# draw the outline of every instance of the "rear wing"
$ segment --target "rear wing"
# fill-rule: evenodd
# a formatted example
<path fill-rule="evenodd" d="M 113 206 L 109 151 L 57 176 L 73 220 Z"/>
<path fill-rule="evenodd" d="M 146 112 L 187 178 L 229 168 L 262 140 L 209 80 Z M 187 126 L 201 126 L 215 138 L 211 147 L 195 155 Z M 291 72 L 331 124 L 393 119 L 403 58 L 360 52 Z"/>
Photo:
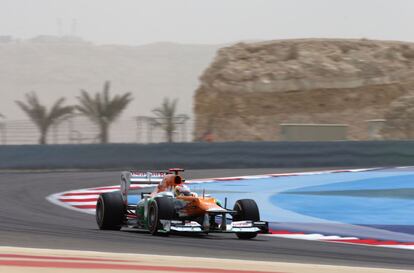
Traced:
<path fill-rule="evenodd" d="M 126 172 L 122 172 L 121 176 L 120 187 L 124 203 L 127 204 L 127 198 L 129 190 L 131 185 L 137 184 L 146 185 L 158 185 L 163 181 L 164 176 L 168 174 L 167 172 L 153 171 L 128 171 Z"/>
<path fill-rule="evenodd" d="M 128 176 L 126 177 L 129 177 L 130 184 L 157 184 L 161 183 L 164 177 L 167 173 L 166 172 L 154 171 L 145 171 L 147 172 L 139 171 L 130 171 Z"/>

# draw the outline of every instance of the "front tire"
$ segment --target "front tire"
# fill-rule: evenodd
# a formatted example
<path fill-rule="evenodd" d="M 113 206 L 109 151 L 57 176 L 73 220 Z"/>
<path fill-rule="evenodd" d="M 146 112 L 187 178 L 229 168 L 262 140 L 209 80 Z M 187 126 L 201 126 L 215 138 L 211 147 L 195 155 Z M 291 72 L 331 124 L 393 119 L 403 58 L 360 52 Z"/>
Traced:
<path fill-rule="evenodd" d="M 100 230 L 120 230 L 122 226 L 124 218 L 124 207 L 122 197 L 119 192 L 107 192 L 109 193 L 104 193 L 100 195 L 97 201 L 96 210 L 96 221 Z"/>
<path fill-rule="evenodd" d="M 160 220 L 172 220 L 174 216 L 174 203 L 172 198 L 168 197 L 157 197 L 154 201 L 150 202 L 148 209 L 148 228 L 149 232 L 153 235 L 157 235 L 162 227 Z"/>
<path fill-rule="evenodd" d="M 236 213 L 233 217 L 233 221 L 260 221 L 260 215 L 258 207 L 255 201 L 251 199 L 243 199 L 236 201 L 233 210 L 237 211 L 236 212 Z M 256 237 L 258 233 L 252 232 L 244 232 L 240 233 L 236 233 L 237 237 L 240 239 L 251 239 Z"/>

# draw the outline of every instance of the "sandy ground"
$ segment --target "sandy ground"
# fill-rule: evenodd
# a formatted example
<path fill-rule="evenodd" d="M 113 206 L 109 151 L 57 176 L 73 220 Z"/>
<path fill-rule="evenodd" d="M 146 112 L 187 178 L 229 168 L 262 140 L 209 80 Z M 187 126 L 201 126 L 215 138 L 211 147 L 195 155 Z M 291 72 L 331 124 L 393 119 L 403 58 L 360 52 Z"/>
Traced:
<path fill-rule="evenodd" d="M 358 272 L 381 273 L 414 272 L 414 270 L 403 270 L 338 266 L 307 264 L 302 264 L 254 261 L 227 259 L 199 258 L 193 258 L 178 256 L 167 256 L 111 253 L 84 251 L 54 250 L 48 249 L 21 248 L 10 247 L 0 247 L 0 272 L 8 272 L 12 273 L 31 272 L 35 273 L 40 272 L 60 272 L 74 273 L 89 272 L 106 272 L 110 273 L 123 271 L 142 272 L 221 272 L 225 273 L 242 272 L 248 273 L 257 272 L 312 273 L 351 273 Z"/>

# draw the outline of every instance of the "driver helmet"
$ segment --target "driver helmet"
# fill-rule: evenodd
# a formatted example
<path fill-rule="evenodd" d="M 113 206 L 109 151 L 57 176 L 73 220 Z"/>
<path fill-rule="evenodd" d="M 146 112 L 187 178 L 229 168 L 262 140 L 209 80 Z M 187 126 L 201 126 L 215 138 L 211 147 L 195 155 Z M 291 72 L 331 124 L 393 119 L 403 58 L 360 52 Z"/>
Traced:
<path fill-rule="evenodd" d="M 174 190 L 176 196 L 190 196 L 192 195 L 190 190 L 187 186 L 183 185 L 177 185 Z"/>

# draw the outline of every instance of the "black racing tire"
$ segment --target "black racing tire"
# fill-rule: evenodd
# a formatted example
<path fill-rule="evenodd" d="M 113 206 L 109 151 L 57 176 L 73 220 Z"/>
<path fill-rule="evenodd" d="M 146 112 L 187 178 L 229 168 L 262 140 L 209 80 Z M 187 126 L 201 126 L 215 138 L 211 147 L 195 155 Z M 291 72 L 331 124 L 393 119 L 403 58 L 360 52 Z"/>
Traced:
<path fill-rule="evenodd" d="M 237 212 L 236 213 L 233 217 L 234 222 L 235 221 L 260 221 L 260 215 L 258 207 L 255 201 L 251 199 L 243 199 L 236 201 L 233 210 Z M 248 232 L 242 233 L 244 232 L 240 233 L 236 233 L 236 234 L 239 239 L 251 239 L 256 237 L 257 233 Z"/>
<path fill-rule="evenodd" d="M 173 198 L 167 197 L 157 197 L 154 201 L 150 202 L 148 209 L 148 226 L 149 232 L 153 235 L 159 235 L 159 230 L 162 226 L 160 220 L 172 220 L 175 212 L 174 207 L 174 203 Z"/>
<path fill-rule="evenodd" d="M 118 192 L 110 192 L 106 193 L 101 193 L 97 201 L 96 210 L 96 221 L 100 230 L 120 230 L 122 226 L 124 219 L 124 206 L 121 194 Z"/>

